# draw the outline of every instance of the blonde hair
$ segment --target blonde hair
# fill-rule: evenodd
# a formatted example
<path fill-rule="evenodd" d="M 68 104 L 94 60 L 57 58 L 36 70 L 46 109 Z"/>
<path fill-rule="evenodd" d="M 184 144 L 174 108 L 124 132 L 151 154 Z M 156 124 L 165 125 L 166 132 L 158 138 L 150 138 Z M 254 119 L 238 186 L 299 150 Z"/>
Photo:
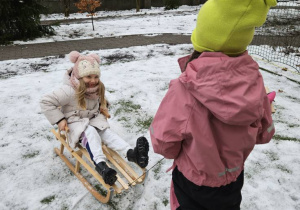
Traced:
<path fill-rule="evenodd" d="M 79 107 L 86 109 L 85 93 L 87 88 L 86 87 L 85 83 L 81 77 L 79 80 L 80 83 L 78 89 L 76 91 L 76 97 Z M 99 107 L 106 109 L 107 107 L 107 102 L 105 98 L 105 87 L 103 83 L 99 80 L 98 89 L 98 91 L 97 95 L 99 95 L 101 106 Z"/>

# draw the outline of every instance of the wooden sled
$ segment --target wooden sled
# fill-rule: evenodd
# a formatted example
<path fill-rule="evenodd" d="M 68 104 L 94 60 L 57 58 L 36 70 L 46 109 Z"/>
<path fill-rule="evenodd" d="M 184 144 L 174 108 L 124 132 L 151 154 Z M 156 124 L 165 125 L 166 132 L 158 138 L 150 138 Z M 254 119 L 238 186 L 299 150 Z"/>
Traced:
<path fill-rule="evenodd" d="M 67 139 L 65 135 L 53 129 L 51 131 L 55 136 L 57 140 L 61 142 L 60 148 L 56 148 L 54 149 L 56 153 L 66 164 L 69 168 L 74 174 L 83 184 L 90 193 L 98 200 L 103 203 L 106 203 L 112 198 L 113 194 L 120 194 L 124 190 L 128 190 L 130 186 L 133 186 L 137 184 L 143 183 L 146 177 L 146 169 L 140 168 L 142 172 L 140 175 L 131 167 L 128 164 L 119 154 L 104 145 L 102 146 L 103 152 L 106 156 L 107 160 L 114 165 L 117 172 L 117 179 L 116 183 L 112 186 L 106 184 L 98 172 L 94 170 L 94 164 L 89 155 L 86 149 L 84 149 L 80 144 L 76 149 L 76 151 L 71 148 L 67 142 Z M 92 174 L 94 178 L 100 182 L 103 187 L 107 189 L 106 195 L 101 194 L 81 175 L 80 170 L 81 165 Z M 64 154 L 65 147 L 69 151 L 72 157 L 77 160 L 74 166 L 69 160 Z M 110 167 L 109 163 L 106 164 Z M 85 159 L 82 159 L 84 155 Z M 90 162 L 91 164 L 87 163 Z"/>

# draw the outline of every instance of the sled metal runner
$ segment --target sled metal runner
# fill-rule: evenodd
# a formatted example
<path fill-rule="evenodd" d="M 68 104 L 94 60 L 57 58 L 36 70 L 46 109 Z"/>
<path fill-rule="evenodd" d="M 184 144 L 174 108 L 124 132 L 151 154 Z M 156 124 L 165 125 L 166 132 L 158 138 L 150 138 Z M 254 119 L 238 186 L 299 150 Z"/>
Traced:
<path fill-rule="evenodd" d="M 72 149 L 67 142 L 67 139 L 65 135 L 53 129 L 52 128 L 52 132 L 60 143 L 60 148 L 54 148 L 55 152 L 66 164 L 73 173 L 83 184 L 90 193 L 98 200 L 102 203 L 106 203 L 112 198 L 113 194 L 120 194 L 124 190 L 128 190 L 130 186 L 134 186 L 137 184 L 143 183 L 146 177 L 146 169 L 138 166 L 141 170 L 142 173 L 140 175 L 116 152 L 112 150 L 104 145 L 102 145 L 103 152 L 111 164 L 113 164 L 117 172 L 117 179 L 116 183 L 112 186 L 105 183 L 101 176 L 98 172 L 94 170 L 94 164 L 89 155 L 86 149 L 85 149 L 80 145 L 77 146 L 76 150 Z M 82 166 L 107 190 L 106 195 L 103 195 L 96 190 L 83 176 L 80 172 Z M 69 159 L 64 155 L 64 150 L 65 148 L 69 151 L 72 156 L 76 160 L 75 165 L 71 163 Z M 106 164 L 110 167 L 112 166 L 109 163 Z M 123 177 L 119 176 L 122 174 Z"/>

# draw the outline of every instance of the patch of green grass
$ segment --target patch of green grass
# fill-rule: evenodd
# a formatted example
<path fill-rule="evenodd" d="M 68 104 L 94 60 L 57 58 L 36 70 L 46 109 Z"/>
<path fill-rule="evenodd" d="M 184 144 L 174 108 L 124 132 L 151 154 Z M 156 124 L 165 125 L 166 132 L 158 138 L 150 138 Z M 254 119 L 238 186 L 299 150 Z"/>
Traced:
<path fill-rule="evenodd" d="M 162 91 L 168 90 L 169 86 L 169 83 L 165 83 L 163 87 L 159 89 Z"/>
<path fill-rule="evenodd" d="M 65 203 L 63 203 L 60 209 L 61 210 L 68 210 L 69 208 L 67 204 Z"/>
<path fill-rule="evenodd" d="M 280 159 L 279 158 L 278 154 L 272 151 L 266 151 L 264 152 L 271 161 L 275 161 Z"/>
<path fill-rule="evenodd" d="M 53 136 L 47 135 L 46 134 L 46 138 L 48 141 L 52 141 L 54 139 Z"/>
<path fill-rule="evenodd" d="M 276 134 L 272 137 L 274 140 L 286 140 L 291 141 L 300 142 L 300 139 L 299 139 L 292 137 L 285 136 Z"/>
<path fill-rule="evenodd" d="M 162 201 L 165 207 L 166 206 L 167 206 L 169 202 L 167 198 L 163 198 L 163 201 Z"/>
<path fill-rule="evenodd" d="M 249 173 L 245 172 L 244 176 L 248 179 L 251 179 L 252 177 L 253 176 Z"/>
<path fill-rule="evenodd" d="M 297 127 L 299 127 L 300 125 L 298 124 L 288 124 L 288 127 L 292 128 Z"/>
<path fill-rule="evenodd" d="M 152 122 L 153 118 L 154 117 L 147 116 L 146 112 L 145 112 L 141 109 L 141 105 L 133 103 L 132 101 L 128 100 L 119 100 L 115 105 L 116 109 L 114 115 L 114 116 L 118 116 L 119 115 L 118 121 L 121 122 L 124 127 L 130 129 L 131 131 L 136 130 L 134 131 L 141 132 L 147 130 Z"/>
<path fill-rule="evenodd" d="M 122 121 L 127 122 L 131 119 L 124 117 L 119 118 L 117 121 Z"/>
<path fill-rule="evenodd" d="M 95 185 L 94 187 L 101 195 L 106 196 L 107 195 L 107 191 L 105 190 L 104 189 L 100 184 Z"/>
<path fill-rule="evenodd" d="M 38 131 L 39 132 L 35 132 L 29 135 L 29 139 L 30 138 L 40 137 L 41 135 L 42 134 Z"/>
<path fill-rule="evenodd" d="M 148 117 L 145 119 L 138 118 L 136 122 L 135 121 L 135 125 L 139 127 L 140 128 L 139 131 L 145 130 L 149 128 L 153 120 L 153 117 Z"/>
<path fill-rule="evenodd" d="M 135 104 L 131 101 L 127 100 L 121 100 L 116 104 L 121 106 L 115 111 L 114 115 L 116 116 L 123 112 L 129 113 L 127 112 L 133 112 L 137 111 L 142 108 L 141 107 L 139 104 Z"/>
<path fill-rule="evenodd" d="M 108 89 L 106 90 L 110 93 L 115 93 L 117 91 Z"/>
<path fill-rule="evenodd" d="M 102 63 L 102 66 L 106 66 L 107 65 L 108 66 L 112 64 L 113 63 L 110 62 L 106 63 Z"/>
<path fill-rule="evenodd" d="M 5 144 L 1 144 L 0 147 L 5 147 L 9 145 L 8 143 L 3 143 Z"/>
<path fill-rule="evenodd" d="M 168 56 L 172 56 L 176 54 L 173 52 L 163 52 L 163 55 Z"/>
<path fill-rule="evenodd" d="M 131 54 L 127 53 L 124 54 L 120 53 L 116 53 L 111 55 L 105 56 L 102 58 L 107 61 L 105 63 L 104 65 L 109 65 L 113 63 L 119 62 L 126 63 L 124 62 L 129 62 L 135 59 L 135 56 Z"/>
<path fill-rule="evenodd" d="M 296 102 L 300 102 L 299 98 L 297 98 L 293 96 L 287 95 L 286 97 L 291 99 Z"/>
<path fill-rule="evenodd" d="M 51 196 L 46 197 L 40 201 L 40 202 L 44 204 L 48 204 L 52 202 L 55 198 L 55 195 L 51 195 Z"/>
<path fill-rule="evenodd" d="M 28 153 L 24 155 L 23 154 L 23 158 L 27 159 L 32 158 L 38 155 L 39 153 L 39 151 L 36 151 Z"/>
<path fill-rule="evenodd" d="M 158 205 L 155 201 L 154 206 L 154 210 L 157 210 L 157 207 Z"/>
<path fill-rule="evenodd" d="M 154 170 L 152 170 L 154 174 L 154 177 L 157 181 L 160 177 L 159 174 L 160 170 L 161 172 L 162 162 L 159 162 L 153 169 Z"/>
<path fill-rule="evenodd" d="M 4 171 L 6 168 L 5 166 L 1 165 L 0 166 L 0 172 Z"/>
<path fill-rule="evenodd" d="M 288 169 L 283 165 L 277 165 L 277 168 L 284 172 L 289 173 L 290 173 L 291 175 L 292 171 Z"/>
<path fill-rule="evenodd" d="M 123 123 L 121 124 L 126 128 L 132 128 L 133 127 L 130 123 L 130 119 L 132 118 L 129 117 L 122 117 L 117 120 Z"/>
<path fill-rule="evenodd" d="M 280 120 L 276 120 L 276 125 L 277 123 L 288 124 L 288 122 L 286 121 Z M 276 108 L 277 108 L 277 107 L 276 106 Z"/>
<path fill-rule="evenodd" d="M 112 208 L 111 209 L 116 210 L 120 209 L 117 207 L 117 202 L 116 202 L 112 200 L 111 200 L 106 204 L 108 205 Z"/>

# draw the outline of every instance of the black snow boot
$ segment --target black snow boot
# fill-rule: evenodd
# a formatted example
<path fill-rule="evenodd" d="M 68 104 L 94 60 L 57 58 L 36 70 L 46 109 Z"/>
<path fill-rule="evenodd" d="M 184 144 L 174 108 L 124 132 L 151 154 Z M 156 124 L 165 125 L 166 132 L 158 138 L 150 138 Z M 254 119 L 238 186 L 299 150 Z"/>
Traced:
<path fill-rule="evenodd" d="M 148 164 L 149 156 L 148 158 L 149 146 L 148 140 L 144 137 L 139 137 L 136 142 L 136 147 L 127 151 L 127 155 L 128 161 L 134 162 L 138 164 L 141 168 L 145 168 Z"/>
<path fill-rule="evenodd" d="M 108 167 L 106 163 L 103 161 L 99 163 L 96 166 L 96 170 L 102 177 L 105 183 L 111 186 L 116 182 L 117 178 L 116 176 L 117 172 L 113 169 Z"/>

